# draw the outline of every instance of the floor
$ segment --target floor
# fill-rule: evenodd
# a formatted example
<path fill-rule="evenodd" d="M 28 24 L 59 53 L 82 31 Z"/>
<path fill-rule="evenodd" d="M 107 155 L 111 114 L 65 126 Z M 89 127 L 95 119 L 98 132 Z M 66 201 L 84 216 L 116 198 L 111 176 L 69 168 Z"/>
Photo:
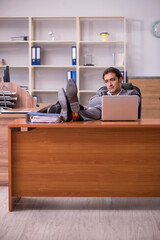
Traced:
<path fill-rule="evenodd" d="M 8 211 L 8 187 L 0 187 L 0 240 L 160 240 L 160 198 L 56 198 L 22 198 L 12 213 Z"/>

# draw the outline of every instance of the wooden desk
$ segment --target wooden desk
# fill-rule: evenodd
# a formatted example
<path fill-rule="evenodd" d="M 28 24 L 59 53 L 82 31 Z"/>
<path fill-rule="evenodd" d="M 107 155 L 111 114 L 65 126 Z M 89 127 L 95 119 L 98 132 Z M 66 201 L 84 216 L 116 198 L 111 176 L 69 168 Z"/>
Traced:
<path fill-rule="evenodd" d="M 66 196 L 83 197 L 156 197 L 160 197 L 160 119 L 149 120 L 147 119 L 136 122 L 110 122 L 92 121 L 74 122 L 55 124 L 26 124 L 24 119 L 18 119 L 9 125 L 9 211 L 13 210 L 14 197 L 42 197 Z M 29 131 L 22 131 L 27 129 Z"/>
<path fill-rule="evenodd" d="M 8 185 L 8 124 L 17 118 L 25 118 L 25 114 L 0 114 L 0 185 Z M 20 108 L 16 109 L 19 111 L 22 110 L 26 110 L 40 112 L 44 112 L 49 106 L 49 104 L 46 104 L 42 103 L 44 104 L 39 104 L 39 107 L 31 108 Z"/>

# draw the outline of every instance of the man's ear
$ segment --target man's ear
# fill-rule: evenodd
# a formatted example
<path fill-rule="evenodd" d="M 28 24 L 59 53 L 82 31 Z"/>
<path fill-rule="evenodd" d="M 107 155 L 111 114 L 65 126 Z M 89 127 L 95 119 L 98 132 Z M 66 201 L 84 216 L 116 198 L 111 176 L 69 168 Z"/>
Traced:
<path fill-rule="evenodd" d="M 119 78 L 121 85 L 123 82 L 123 78 L 121 77 Z"/>

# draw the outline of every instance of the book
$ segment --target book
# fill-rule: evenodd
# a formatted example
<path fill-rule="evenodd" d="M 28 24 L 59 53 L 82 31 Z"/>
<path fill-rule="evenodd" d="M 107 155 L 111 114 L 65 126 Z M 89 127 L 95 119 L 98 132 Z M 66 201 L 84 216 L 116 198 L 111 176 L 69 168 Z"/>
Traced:
<path fill-rule="evenodd" d="M 61 118 L 61 114 L 56 114 L 44 113 L 34 112 L 30 112 L 26 114 L 26 122 L 29 123 L 60 123 L 62 121 Z"/>

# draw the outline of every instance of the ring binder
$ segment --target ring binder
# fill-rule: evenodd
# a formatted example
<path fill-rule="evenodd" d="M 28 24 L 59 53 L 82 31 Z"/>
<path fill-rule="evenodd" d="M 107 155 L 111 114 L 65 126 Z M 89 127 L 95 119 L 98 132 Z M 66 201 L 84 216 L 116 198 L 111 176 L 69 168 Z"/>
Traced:
<path fill-rule="evenodd" d="M 36 47 L 32 47 L 32 65 L 40 65 L 41 61 L 41 47 L 37 46 Z"/>
<path fill-rule="evenodd" d="M 67 71 L 67 82 L 69 79 L 73 79 L 75 82 L 76 84 L 76 71 Z"/>
<path fill-rule="evenodd" d="M 44 113 L 34 112 L 30 112 L 26 114 L 26 122 L 29 123 L 60 123 L 61 121 L 61 114 L 56 114 Z"/>
<path fill-rule="evenodd" d="M 76 46 L 72 46 L 72 65 L 76 65 L 76 56 L 77 58 L 76 53 Z"/>

